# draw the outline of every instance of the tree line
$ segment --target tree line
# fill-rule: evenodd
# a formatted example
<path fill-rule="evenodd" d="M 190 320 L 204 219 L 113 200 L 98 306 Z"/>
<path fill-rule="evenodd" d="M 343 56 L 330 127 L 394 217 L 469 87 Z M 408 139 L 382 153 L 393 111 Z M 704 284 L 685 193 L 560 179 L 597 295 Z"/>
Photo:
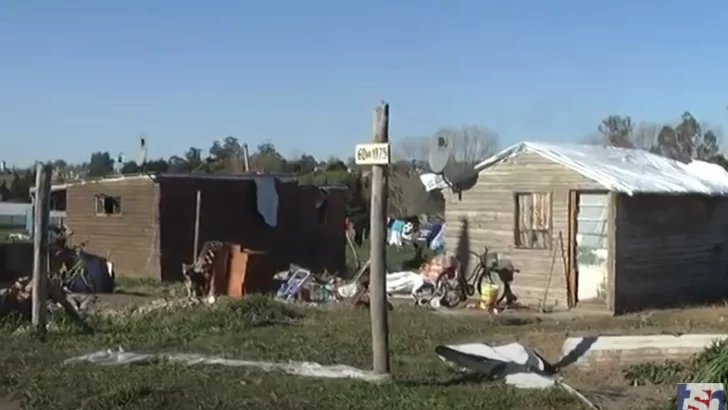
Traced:
<path fill-rule="evenodd" d="M 695 160 L 717 163 L 728 170 L 728 162 L 721 147 L 722 136 L 720 130 L 696 119 L 690 112 L 686 110 L 674 124 L 661 124 L 644 122 L 637 125 L 629 115 L 611 115 L 604 118 L 598 127 L 598 134 L 586 140 L 588 142 L 626 148 L 641 149 L 685 163 Z"/>
<path fill-rule="evenodd" d="M 389 167 L 389 183 L 388 202 L 391 216 L 408 216 L 422 214 L 441 216 L 444 212 L 444 199 L 439 192 L 427 193 L 419 179 L 419 174 L 429 171 L 428 158 L 433 139 L 439 136 L 448 137 L 451 148 L 450 159 L 444 171 L 446 177 L 453 178 L 493 154 L 500 148 L 498 133 L 485 127 L 473 125 L 464 125 L 457 127 L 445 127 L 428 136 L 411 136 L 392 139 L 393 164 Z M 614 114 L 606 117 L 595 127 L 595 133 L 584 138 L 583 143 L 604 145 L 645 150 L 683 162 L 701 160 L 716 163 L 728 169 L 728 161 L 721 150 L 721 130 L 699 121 L 689 112 L 685 112 L 673 124 L 661 124 L 646 122 L 636 123 L 630 116 Z M 245 170 L 245 147 L 237 138 L 230 136 L 213 142 L 206 151 L 198 147 L 190 147 L 182 155 L 146 160 L 141 164 L 102 151 L 92 153 L 88 161 L 78 164 L 71 164 L 61 159 L 54 161 L 54 182 L 59 183 L 70 180 L 103 177 L 118 174 L 169 172 L 176 173 L 239 173 Z M 297 176 L 301 183 L 320 185 L 346 185 L 349 189 L 349 214 L 368 214 L 369 194 L 369 169 L 357 167 L 352 156 L 344 159 L 333 156 L 320 160 L 306 153 L 283 156 L 271 142 L 265 142 L 252 149 L 248 156 L 249 169 L 254 172 L 290 174 Z M 35 178 L 33 168 L 8 170 L 0 176 L 0 199 L 7 201 L 28 201 L 28 189 L 33 185 Z"/>

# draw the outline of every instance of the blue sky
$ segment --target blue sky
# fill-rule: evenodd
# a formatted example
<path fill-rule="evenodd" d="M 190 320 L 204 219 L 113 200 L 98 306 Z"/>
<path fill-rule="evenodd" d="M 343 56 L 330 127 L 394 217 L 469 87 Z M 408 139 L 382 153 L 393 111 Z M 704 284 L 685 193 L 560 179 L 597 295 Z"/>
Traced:
<path fill-rule="evenodd" d="M 381 2 L 375 10 L 369 2 L 321 0 L 193 1 L 3 0 L 0 4 L 0 156 L 11 164 L 27 164 L 37 159 L 61 158 L 80 162 L 96 149 L 133 154 L 137 135 L 147 133 L 151 157 L 168 156 L 195 145 L 207 149 L 213 139 L 231 135 L 253 145 L 270 139 L 284 155 L 305 151 L 321 157 L 351 155 L 355 144 L 370 139 L 372 107 L 382 98 L 391 103 L 391 141 L 405 136 L 428 135 L 443 125 L 478 124 L 499 132 L 501 146 L 521 140 L 577 141 L 594 131 L 601 118 L 611 113 L 631 114 L 638 121 L 672 122 L 689 109 L 701 120 L 721 126 L 728 118 L 728 74 L 725 57 L 727 2 L 714 0 L 691 2 L 668 0 L 607 1 L 549 0 L 472 1 L 396 0 Z"/>

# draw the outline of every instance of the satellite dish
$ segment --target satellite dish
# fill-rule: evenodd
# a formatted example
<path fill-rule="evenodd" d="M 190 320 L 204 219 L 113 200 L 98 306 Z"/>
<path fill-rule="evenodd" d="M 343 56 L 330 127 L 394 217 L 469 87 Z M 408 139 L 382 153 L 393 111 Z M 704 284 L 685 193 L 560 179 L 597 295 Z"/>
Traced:
<path fill-rule="evenodd" d="M 466 170 L 459 173 L 449 181 L 450 184 L 454 191 L 459 192 L 466 191 L 472 188 L 477 183 L 478 179 L 478 172 L 474 168 L 470 168 Z"/>
<path fill-rule="evenodd" d="M 431 139 L 429 154 L 429 164 L 431 171 L 437 174 L 442 173 L 450 158 L 451 148 L 449 139 L 445 136 L 436 136 Z"/>
<path fill-rule="evenodd" d="M 146 162 L 148 150 L 147 152 L 147 144 L 146 137 L 143 133 L 139 138 L 137 150 L 137 154 L 136 163 L 141 167 Z"/>

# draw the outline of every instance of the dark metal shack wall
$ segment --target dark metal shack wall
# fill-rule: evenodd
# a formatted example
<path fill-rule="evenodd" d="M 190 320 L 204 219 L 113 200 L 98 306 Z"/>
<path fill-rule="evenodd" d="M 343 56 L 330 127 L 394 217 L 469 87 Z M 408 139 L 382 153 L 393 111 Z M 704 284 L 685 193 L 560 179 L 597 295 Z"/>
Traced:
<path fill-rule="evenodd" d="M 660 195 L 617 195 L 615 282 L 615 310 L 620 313 L 651 308 L 674 306 L 691 303 L 701 303 L 724 299 L 728 294 L 728 248 L 725 243 L 728 238 L 728 198 L 693 195 L 672 196 Z"/>
<path fill-rule="evenodd" d="M 194 223 L 197 189 L 201 192 L 199 247 L 207 240 L 218 240 L 241 244 L 244 248 L 268 252 L 275 269 L 286 269 L 291 262 L 314 268 L 328 267 L 333 271 L 340 271 L 345 265 L 345 240 L 343 226 L 345 199 L 334 195 L 330 201 L 326 223 L 320 225 L 316 218 L 315 203 L 319 193 L 315 190 L 310 192 L 296 183 L 275 182 L 278 193 L 278 206 L 277 227 L 268 226 L 258 212 L 256 196 L 256 183 L 251 180 L 224 180 L 181 178 L 160 179 L 160 229 L 162 278 L 166 280 L 177 280 L 181 278 L 181 264 L 191 262 L 194 257 Z M 333 228 L 337 219 L 342 220 L 336 233 Z"/>

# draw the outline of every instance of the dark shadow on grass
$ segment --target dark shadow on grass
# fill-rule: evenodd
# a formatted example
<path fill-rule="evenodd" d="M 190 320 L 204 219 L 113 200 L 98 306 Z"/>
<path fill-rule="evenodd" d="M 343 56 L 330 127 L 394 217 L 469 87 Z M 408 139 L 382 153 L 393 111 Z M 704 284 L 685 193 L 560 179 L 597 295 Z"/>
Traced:
<path fill-rule="evenodd" d="M 123 289 L 116 289 L 112 294 L 126 295 L 131 296 L 148 297 L 153 295 L 151 293 L 139 292 L 131 291 L 127 291 Z"/>
<path fill-rule="evenodd" d="M 521 326 L 539 324 L 542 320 L 538 318 L 528 319 L 530 318 L 508 317 L 500 316 L 496 316 L 492 318 L 494 324 L 505 326 Z"/>
<path fill-rule="evenodd" d="M 158 389 L 150 387 L 139 387 L 137 388 L 126 389 L 119 391 L 114 391 L 110 393 L 100 395 L 97 400 L 101 404 L 110 408 L 128 408 L 133 405 L 136 408 L 141 408 L 156 409 L 167 408 L 175 402 L 181 403 L 185 397 L 182 391 L 163 389 Z"/>
<path fill-rule="evenodd" d="M 491 378 L 484 374 L 475 372 L 471 373 L 455 373 L 450 378 L 443 380 L 420 381 L 416 380 L 395 380 L 394 383 L 401 386 L 408 387 L 445 387 L 463 385 L 470 385 L 487 383 L 491 383 L 495 386 L 499 385 L 499 381 Z"/>

